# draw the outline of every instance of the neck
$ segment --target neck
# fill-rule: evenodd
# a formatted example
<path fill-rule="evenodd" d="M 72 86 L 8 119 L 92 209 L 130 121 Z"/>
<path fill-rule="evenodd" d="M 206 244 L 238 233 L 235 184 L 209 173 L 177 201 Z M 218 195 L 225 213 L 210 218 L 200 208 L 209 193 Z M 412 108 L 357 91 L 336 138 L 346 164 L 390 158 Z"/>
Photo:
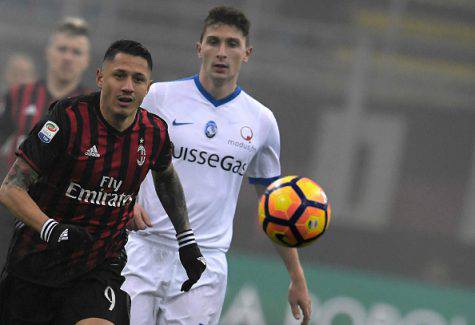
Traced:
<path fill-rule="evenodd" d="M 206 91 L 214 97 L 212 98 L 219 100 L 225 98 L 231 94 L 236 89 L 237 85 L 237 77 L 232 80 L 218 80 L 206 77 L 202 70 L 199 75 L 199 79 L 201 84 Z"/>
<path fill-rule="evenodd" d="M 105 120 L 106 120 L 108 124 L 118 131 L 121 132 L 125 130 L 131 126 L 135 119 L 136 113 L 137 115 L 137 110 L 132 114 L 129 116 L 125 116 L 117 114 L 113 114 L 110 109 L 106 109 L 105 105 L 101 96 L 100 101 L 100 111 Z"/>
<path fill-rule="evenodd" d="M 79 84 L 80 80 L 76 79 L 68 81 L 64 81 L 54 77 L 51 72 L 48 72 L 46 81 L 48 90 L 54 99 L 58 99 L 66 97 L 69 94 L 75 89 L 76 89 Z"/>

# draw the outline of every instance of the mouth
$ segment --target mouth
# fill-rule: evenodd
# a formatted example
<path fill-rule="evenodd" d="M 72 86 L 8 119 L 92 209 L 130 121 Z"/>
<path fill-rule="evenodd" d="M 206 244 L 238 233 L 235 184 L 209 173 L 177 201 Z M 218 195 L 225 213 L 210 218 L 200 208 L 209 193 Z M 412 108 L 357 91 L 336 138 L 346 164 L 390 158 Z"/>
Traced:
<path fill-rule="evenodd" d="M 216 63 L 218 64 L 213 64 L 213 67 L 219 72 L 223 72 L 229 68 L 229 65 L 221 63 Z"/>
<path fill-rule="evenodd" d="M 118 102 L 121 107 L 129 107 L 134 100 L 135 99 L 131 96 L 121 96 L 117 97 Z"/>

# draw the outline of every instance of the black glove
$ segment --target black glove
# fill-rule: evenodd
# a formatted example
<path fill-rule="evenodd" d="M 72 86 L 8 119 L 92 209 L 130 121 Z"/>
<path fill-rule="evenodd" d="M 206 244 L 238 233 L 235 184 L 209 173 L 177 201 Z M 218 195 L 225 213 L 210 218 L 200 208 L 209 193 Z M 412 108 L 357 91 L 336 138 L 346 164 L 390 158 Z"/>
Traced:
<path fill-rule="evenodd" d="M 191 229 L 182 232 L 176 235 L 178 241 L 179 247 L 179 254 L 180 260 L 187 274 L 189 279 L 185 281 L 182 285 L 181 290 L 187 292 L 199 279 L 206 268 L 206 260 L 202 255 L 198 246 L 195 239 L 193 231 Z"/>
<path fill-rule="evenodd" d="M 84 228 L 77 226 L 59 223 L 53 219 L 49 219 L 43 226 L 40 233 L 40 237 L 47 242 L 48 248 L 64 248 L 71 249 L 76 248 L 86 242 L 92 242 L 92 237 Z"/>

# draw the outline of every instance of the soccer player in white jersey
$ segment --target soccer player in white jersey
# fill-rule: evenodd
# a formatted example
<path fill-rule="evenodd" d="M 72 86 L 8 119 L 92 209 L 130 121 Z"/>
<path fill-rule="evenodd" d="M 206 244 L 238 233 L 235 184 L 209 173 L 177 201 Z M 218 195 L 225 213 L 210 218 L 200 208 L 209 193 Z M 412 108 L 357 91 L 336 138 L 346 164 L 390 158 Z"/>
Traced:
<path fill-rule="evenodd" d="M 246 173 L 251 183 L 255 184 L 259 196 L 264 192 L 265 186 L 280 176 L 280 143 L 278 127 L 272 112 L 237 86 L 238 75 L 242 64 L 248 61 L 252 51 L 249 45 L 249 22 L 241 11 L 227 7 L 217 7 L 212 9 L 206 19 L 200 40 L 196 45 L 197 53 L 202 62 L 199 75 L 178 81 L 154 83 L 141 106 L 166 119 L 174 148 L 173 163 L 184 188 L 190 222 L 208 267 L 198 282 L 191 289 L 180 287 L 187 277 L 177 254 L 175 232 L 155 192 L 150 174 L 142 184 L 139 196 L 139 203 L 136 207 L 136 221 L 139 226 L 150 225 L 146 229 L 131 233 L 126 247 L 129 259 L 123 273 L 126 278 L 123 288 L 131 297 L 131 324 L 217 324 L 223 304 L 227 281 L 227 264 L 225 254 L 231 242 L 233 221 L 238 195 L 243 177 Z M 288 297 L 295 318 L 300 319 L 303 311 L 302 324 L 308 324 L 311 312 L 311 303 L 303 270 L 300 264 L 296 249 L 276 246 L 289 272 L 290 282 Z"/>

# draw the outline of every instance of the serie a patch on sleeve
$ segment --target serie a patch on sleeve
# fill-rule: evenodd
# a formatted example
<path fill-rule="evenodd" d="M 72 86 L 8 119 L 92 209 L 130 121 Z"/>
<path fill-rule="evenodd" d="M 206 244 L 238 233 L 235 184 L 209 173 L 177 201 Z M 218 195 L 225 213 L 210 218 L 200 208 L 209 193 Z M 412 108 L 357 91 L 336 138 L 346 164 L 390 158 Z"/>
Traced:
<path fill-rule="evenodd" d="M 51 121 L 47 121 L 39 132 L 38 135 L 39 139 L 44 143 L 50 143 L 59 130 L 59 128 L 57 124 Z"/>

